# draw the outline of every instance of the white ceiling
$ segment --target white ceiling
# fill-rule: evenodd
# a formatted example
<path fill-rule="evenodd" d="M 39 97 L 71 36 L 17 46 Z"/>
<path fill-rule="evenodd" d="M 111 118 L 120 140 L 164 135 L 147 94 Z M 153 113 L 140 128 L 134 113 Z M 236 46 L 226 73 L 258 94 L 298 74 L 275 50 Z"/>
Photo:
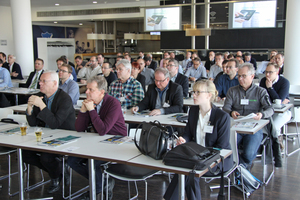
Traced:
<path fill-rule="evenodd" d="M 56 3 L 60 4 L 60 6 L 75 6 L 86 5 L 84 6 L 91 4 L 89 5 L 93 5 L 93 1 L 94 0 L 31 0 L 31 6 L 34 7 L 51 7 L 55 6 Z M 95 4 L 94 5 L 105 4 L 107 3 L 112 4 L 110 3 L 136 2 L 136 0 L 95 0 L 96 1 L 99 3 Z M 0 6 L 10 6 L 10 0 L 0 0 Z M 154 1 L 158 1 L 156 0 L 138 0 L 141 2 Z"/>

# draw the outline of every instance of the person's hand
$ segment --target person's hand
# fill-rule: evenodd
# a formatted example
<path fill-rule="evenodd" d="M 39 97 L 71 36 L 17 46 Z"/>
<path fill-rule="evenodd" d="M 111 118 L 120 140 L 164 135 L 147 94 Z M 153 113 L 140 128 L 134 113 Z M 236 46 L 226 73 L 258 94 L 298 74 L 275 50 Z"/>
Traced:
<path fill-rule="evenodd" d="M 137 111 L 138 113 L 139 108 L 136 106 L 131 108 L 131 111 L 134 115 Z"/>
<path fill-rule="evenodd" d="M 266 77 L 266 83 L 265 81 L 266 85 L 267 89 L 268 88 L 272 87 L 272 81 L 270 80 L 271 79 Z"/>
<path fill-rule="evenodd" d="M 85 84 L 87 84 L 87 81 L 86 80 L 82 80 L 81 78 L 80 83 Z"/>
<path fill-rule="evenodd" d="M 196 78 L 194 77 L 189 77 L 190 81 L 191 81 L 195 82 L 196 80 Z"/>
<path fill-rule="evenodd" d="M 213 78 L 209 78 L 209 80 L 213 81 L 214 79 Z"/>
<path fill-rule="evenodd" d="M 221 99 L 218 95 L 215 100 L 216 100 L 216 102 L 222 101 L 221 100 Z"/>
<path fill-rule="evenodd" d="M 186 143 L 186 140 L 182 137 L 180 136 L 177 140 L 176 146 L 177 145 L 178 145 Z"/>
<path fill-rule="evenodd" d="M 254 117 L 253 118 L 253 119 L 258 120 L 260 120 L 262 117 L 262 113 L 259 112 L 255 114 L 257 115 Z"/>
<path fill-rule="evenodd" d="M 162 114 L 161 113 L 160 109 L 156 109 L 152 110 L 149 114 L 150 116 L 154 116 Z"/>
<path fill-rule="evenodd" d="M 235 21 L 235 22 L 242 23 L 246 20 L 240 18 L 236 18 Z"/>
<path fill-rule="evenodd" d="M 289 99 L 285 99 L 282 103 L 282 104 L 286 104 L 290 102 L 290 100 Z"/>
<path fill-rule="evenodd" d="M 82 102 L 82 106 L 83 104 L 86 108 L 86 110 L 91 111 L 95 109 L 95 106 L 93 101 L 92 100 L 88 100 L 86 99 Z"/>
<path fill-rule="evenodd" d="M 42 99 L 43 99 L 43 97 L 35 96 L 37 95 L 33 95 L 29 97 L 28 102 L 28 106 L 35 106 L 40 108 L 40 110 L 43 110 L 46 106 Z"/>
<path fill-rule="evenodd" d="M 232 118 L 237 119 L 240 114 L 236 111 L 232 111 L 231 114 Z"/>
<path fill-rule="evenodd" d="M 11 76 L 16 77 L 18 76 L 18 73 L 14 72 L 13 73 L 12 71 Z"/>

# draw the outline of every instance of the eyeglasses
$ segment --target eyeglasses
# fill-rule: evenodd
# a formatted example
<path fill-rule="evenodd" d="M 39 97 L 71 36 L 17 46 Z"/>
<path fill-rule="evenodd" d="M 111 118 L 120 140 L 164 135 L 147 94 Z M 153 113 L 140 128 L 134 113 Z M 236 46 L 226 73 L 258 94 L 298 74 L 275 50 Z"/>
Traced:
<path fill-rule="evenodd" d="M 172 64 L 166 66 L 170 67 L 174 66 L 176 65 L 170 65 Z"/>
<path fill-rule="evenodd" d="M 108 69 L 110 68 L 106 68 L 102 67 L 102 70 Z"/>
<path fill-rule="evenodd" d="M 232 69 L 236 67 L 230 66 L 231 67 L 227 66 L 224 68 L 228 69 Z"/>
<path fill-rule="evenodd" d="M 243 78 L 244 80 L 247 76 L 251 76 L 250 75 L 244 74 L 242 75 L 237 75 L 238 78 Z"/>
<path fill-rule="evenodd" d="M 167 78 L 163 79 L 165 80 L 155 80 L 155 82 L 159 82 L 160 83 L 164 82 Z"/>
<path fill-rule="evenodd" d="M 45 83 L 47 82 L 53 81 L 55 80 L 40 80 L 37 82 L 42 83 L 46 84 Z"/>
<path fill-rule="evenodd" d="M 193 96 L 194 95 L 199 96 L 201 92 L 202 93 L 210 93 L 207 91 L 193 91 L 191 92 Z"/>
<path fill-rule="evenodd" d="M 67 73 L 69 72 L 65 70 L 61 70 L 60 68 L 59 72 Z"/>
<path fill-rule="evenodd" d="M 275 72 L 277 71 L 265 71 L 265 74 L 270 74 L 271 75 Z"/>

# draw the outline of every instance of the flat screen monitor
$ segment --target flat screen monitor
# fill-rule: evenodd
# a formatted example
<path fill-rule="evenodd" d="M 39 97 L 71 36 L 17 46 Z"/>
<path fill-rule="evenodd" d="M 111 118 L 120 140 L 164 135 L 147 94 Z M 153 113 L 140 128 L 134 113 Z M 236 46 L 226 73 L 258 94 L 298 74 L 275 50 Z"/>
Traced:
<path fill-rule="evenodd" d="M 228 27 L 232 29 L 251 28 L 270 28 L 275 27 L 276 18 L 276 14 L 277 0 L 267 0 L 265 1 L 244 2 L 234 3 L 229 5 L 229 23 L 228 21 L 229 26 Z"/>
<path fill-rule="evenodd" d="M 144 26 L 144 31 L 168 31 L 181 30 L 181 8 L 179 7 L 167 7 L 165 8 L 151 8 L 145 9 Z"/>

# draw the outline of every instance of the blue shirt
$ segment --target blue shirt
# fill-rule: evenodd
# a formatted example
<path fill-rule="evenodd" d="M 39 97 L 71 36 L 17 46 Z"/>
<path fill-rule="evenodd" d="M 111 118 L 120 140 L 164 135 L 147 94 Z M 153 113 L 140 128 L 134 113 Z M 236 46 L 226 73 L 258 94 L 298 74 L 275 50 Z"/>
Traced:
<path fill-rule="evenodd" d="M 73 79 L 76 83 L 77 81 L 77 77 L 76 72 L 73 66 L 72 67 L 72 73 Z"/>
<path fill-rule="evenodd" d="M 44 97 L 47 107 L 51 112 L 51 109 L 52 103 L 57 91 L 55 93 L 48 98 L 47 98 L 46 94 Z"/>
<path fill-rule="evenodd" d="M 224 74 L 222 75 L 217 79 L 216 88 L 218 91 L 218 96 L 222 98 L 225 97 L 226 97 L 227 92 L 229 89 L 229 88 L 234 86 L 239 85 L 238 79 L 236 75 L 232 80 L 231 80 L 229 76 L 230 75 Z"/>
<path fill-rule="evenodd" d="M 215 79 L 218 74 L 222 71 L 223 71 L 222 68 L 221 68 L 215 64 L 216 65 L 211 66 L 208 77 L 209 78 Z"/>
<path fill-rule="evenodd" d="M 0 67 L 0 87 L 13 87 L 11 80 L 11 77 L 9 72 L 6 68 Z"/>
<path fill-rule="evenodd" d="M 197 69 L 196 70 L 194 66 L 190 67 L 185 74 L 188 77 L 193 77 L 197 79 L 201 77 L 205 77 L 207 76 L 206 69 L 201 63 Z"/>
<path fill-rule="evenodd" d="M 76 105 L 80 95 L 79 91 L 79 87 L 77 83 L 73 80 L 72 81 L 69 77 L 65 82 L 63 85 L 61 81 L 60 80 L 59 87 L 59 88 L 63 90 L 65 92 L 71 97 L 73 105 Z"/>

